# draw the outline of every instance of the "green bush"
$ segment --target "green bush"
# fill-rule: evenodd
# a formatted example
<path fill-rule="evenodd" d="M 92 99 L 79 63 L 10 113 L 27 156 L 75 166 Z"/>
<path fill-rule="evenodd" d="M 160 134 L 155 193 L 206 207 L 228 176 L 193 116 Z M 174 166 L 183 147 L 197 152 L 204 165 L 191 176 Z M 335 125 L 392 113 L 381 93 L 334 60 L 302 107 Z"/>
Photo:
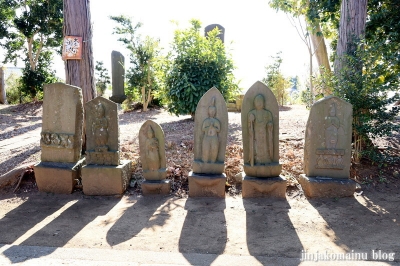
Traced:
<path fill-rule="evenodd" d="M 185 114 L 194 114 L 197 104 L 204 93 L 213 87 L 217 88 L 227 101 L 235 98 L 239 91 L 238 84 L 235 82 L 233 74 L 234 67 L 233 62 L 230 56 L 226 51 L 225 47 L 221 40 L 217 37 L 219 30 L 215 29 L 209 32 L 206 38 L 200 33 L 201 23 L 197 20 L 191 20 L 191 28 L 183 30 L 176 30 L 174 37 L 174 41 L 172 47 L 173 53 L 171 57 L 171 62 L 168 68 L 165 79 L 165 85 L 168 102 L 168 110 L 176 115 Z"/>

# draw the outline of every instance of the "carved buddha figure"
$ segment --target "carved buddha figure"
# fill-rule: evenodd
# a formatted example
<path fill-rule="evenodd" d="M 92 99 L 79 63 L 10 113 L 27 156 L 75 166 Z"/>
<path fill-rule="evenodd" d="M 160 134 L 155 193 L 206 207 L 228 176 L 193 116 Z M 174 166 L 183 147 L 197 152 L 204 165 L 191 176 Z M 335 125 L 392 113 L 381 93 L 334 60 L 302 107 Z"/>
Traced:
<path fill-rule="evenodd" d="M 250 166 L 267 164 L 272 162 L 273 154 L 273 118 L 272 113 L 264 108 L 265 99 L 263 95 L 260 94 L 255 97 L 254 101 L 254 105 L 255 109 L 251 110 L 248 114 L 248 118 L 249 142 L 249 152 Z"/>
<path fill-rule="evenodd" d="M 208 108 L 208 117 L 203 122 L 202 127 L 202 131 L 204 135 L 202 143 L 202 162 L 216 163 L 219 149 L 219 145 L 218 134 L 221 129 L 221 125 L 219 119 L 215 118 L 216 112 L 215 102 L 215 98 L 212 98 L 212 104 Z"/>
<path fill-rule="evenodd" d="M 337 145 L 338 141 L 338 135 L 342 133 L 343 129 L 341 128 L 339 119 L 336 116 L 336 108 L 335 103 L 330 104 L 329 112 L 329 116 L 326 117 L 326 121 L 325 140 L 325 144 L 327 149 L 335 149 Z"/>
<path fill-rule="evenodd" d="M 107 151 L 108 149 L 107 143 L 108 141 L 108 121 L 106 117 L 105 116 L 105 111 L 104 106 L 100 103 L 98 103 L 95 107 L 95 116 L 94 120 L 92 124 L 92 134 L 94 135 L 96 147 L 96 151 Z"/>
<path fill-rule="evenodd" d="M 159 142 L 157 138 L 155 138 L 155 136 L 154 131 L 150 125 L 148 127 L 147 133 L 147 137 L 145 145 L 146 147 L 146 157 L 147 163 L 149 170 L 153 170 L 152 171 L 160 169 L 161 165 L 159 151 Z"/>

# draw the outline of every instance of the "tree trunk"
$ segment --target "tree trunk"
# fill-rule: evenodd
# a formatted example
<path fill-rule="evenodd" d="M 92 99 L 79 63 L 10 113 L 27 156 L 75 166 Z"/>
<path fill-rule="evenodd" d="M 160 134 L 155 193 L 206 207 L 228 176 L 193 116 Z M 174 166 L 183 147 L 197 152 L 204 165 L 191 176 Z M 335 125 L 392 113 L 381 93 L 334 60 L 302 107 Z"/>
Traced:
<path fill-rule="evenodd" d="M 364 37 L 365 33 L 365 29 L 367 13 L 367 0 L 342 0 L 340 14 L 339 35 L 334 66 L 335 75 L 339 75 L 341 71 L 345 68 L 345 55 L 353 53 L 356 49 L 357 40 L 358 41 Z"/>
<path fill-rule="evenodd" d="M 96 95 L 94 75 L 94 68 L 92 48 L 92 34 L 90 8 L 90 0 L 64 0 L 64 36 L 78 36 L 82 37 L 82 60 L 65 60 L 66 83 L 72 85 L 80 87 L 82 90 L 84 104 L 85 103 L 93 99 Z"/>
<path fill-rule="evenodd" d="M 311 34 L 311 38 L 317 60 L 319 66 L 320 74 L 324 74 L 323 70 L 321 67 L 325 68 L 325 71 L 329 73 L 331 72 L 331 70 L 329 62 L 328 54 L 326 46 L 324 37 L 322 35 L 318 36 L 317 34 L 318 32 L 322 32 L 319 23 L 315 23 L 315 33 Z"/>
<path fill-rule="evenodd" d="M 3 69 L 4 68 L 0 67 L 0 104 L 8 104 L 6 96 L 5 78 L 5 74 Z"/>
<path fill-rule="evenodd" d="M 90 8 L 90 0 L 64 0 L 63 15 L 64 13 L 64 28 L 63 30 L 64 36 L 77 36 L 82 37 L 82 60 L 65 60 L 65 69 L 66 83 L 72 85 L 82 88 L 83 102 L 84 104 L 96 97 L 94 73 L 94 66 L 92 48 L 92 34 Z M 84 153 L 86 149 L 86 139 L 85 135 L 86 131 L 85 122 L 83 123 L 82 144 L 82 152 Z"/>

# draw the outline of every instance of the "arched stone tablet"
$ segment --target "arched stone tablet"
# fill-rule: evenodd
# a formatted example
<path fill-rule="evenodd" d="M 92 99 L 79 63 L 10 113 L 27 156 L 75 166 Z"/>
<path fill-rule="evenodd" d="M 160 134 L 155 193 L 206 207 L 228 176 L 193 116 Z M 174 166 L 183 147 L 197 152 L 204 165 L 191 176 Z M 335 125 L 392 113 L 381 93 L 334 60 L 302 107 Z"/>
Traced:
<path fill-rule="evenodd" d="M 309 177 L 350 178 L 351 150 L 352 128 L 352 105 L 349 103 L 335 96 L 328 96 L 316 102 L 311 108 L 307 124 L 305 136 L 304 157 L 304 167 L 305 175 Z"/>
<path fill-rule="evenodd" d="M 87 155 L 86 159 L 88 164 L 113 165 L 119 165 L 119 130 L 118 119 L 117 104 L 110 100 L 99 96 L 85 104 L 86 130 L 86 145 L 87 149 L 86 154 Z"/>
<path fill-rule="evenodd" d="M 198 103 L 195 114 L 194 141 L 194 154 L 193 173 L 212 174 L 222 174 L 224 170 L 224 164 L 226 148 L 228 127 L 228 115 L 225 101 L 219 90 L 213 87 L 204 94 Z"/>
<path fill-rule="evenodd" d="M 140 155 L 142 166 L 144 178 L 147 180 L 162 180 L 166 178 L 166 168 L 165 147 L 165 143 L 164 134 L 162 128 L 158 124 L 151 120 L 147 120 L 141 127 L 139 133 L 139 141 Z"/>
<path fill-rule="evenodd" d="M 244 171 L 247 176 L 258 177 L 274 177 L 279 176 L 281 169 L 279 162 L 279 109 L 277 101 L 273 93 L 264 83 L 258 81 L 252 85 L 245 95 L 243 99 L 241 115 L 242 125 L 243 155 L 244 153 Z"/>

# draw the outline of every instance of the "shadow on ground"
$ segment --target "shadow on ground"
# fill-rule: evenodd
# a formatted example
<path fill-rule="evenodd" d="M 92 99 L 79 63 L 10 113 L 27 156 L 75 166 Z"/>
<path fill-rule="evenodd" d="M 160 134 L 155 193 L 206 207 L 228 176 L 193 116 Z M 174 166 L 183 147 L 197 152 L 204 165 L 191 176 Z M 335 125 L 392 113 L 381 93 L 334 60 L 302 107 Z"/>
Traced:
<path fill-rule="evenodd" d="M 284 254 L 285 257 L 300 258 L 303 247 L 298 237 L 294 227 L 288 215 L 289 209 L 291 208 L 286 199 L 257 198 L 243 199 L 243 202 L 246 213 L 246 236 L 249 253 L 263 263 L 262 259 L 256 257 L 265 256 L 276 256 L 276 254 Z"/>
<path fill-rule="evenodd" d="M 11 235 L 11 238 L 4 242 L 11 244 L 18 236 L 22 236 L 24 233 L 47 217 L 52 216 L 57 216 L 47 224 L 44 224 L 42 228 L 22 242 L 21 245 L 30 246 L 47 246 L 50 240 L 53 247 L 62 247 L 87 225 L 97 217 L 107 214 L 120 200 L 119 198 L 109 197 L 83 197 L 79 199 L 70 198 L 57 196 L 47 196 L 40 198 L 30 199 L 15 210 L 11 214 L 7 214 L 5 218 L 17 223 L 14 227 L 9 225 L 4 229 L 7 220 L 2 219 L 0 222 L 4 220 L 4 223 L 0 223 L 0 230 L 15 230 L 15 233 Z M 13 263 L 18 263 L 26 260 L 22 257 L 14 257 L 16 247 L 12 246 L 3 252 L 3 255 L 7 257 Z M 51 254 L 56 248 L 50 248 L 43 252 L 36 254 L 37 258 Z M 57 215 L 56 212 L 64 206 L 69 201 L 71 205 Z M 26 212 L 26 220 L 16 219 L 25 213 Z M 49 207 L 43 208 L 44 204 Z M 26 210 L 24 206 L 30 207 Z"/>
<path fill-rule="evenodd" d="M 205 198 L 188 198 L 185 205 L 187 212 L 179 240 L 179 250 L 191 265 L 198 262 L 196 261 L 191 261 L 193 257 L 186 254 L 193 253 L 210 254 L 203 263 L 206 265 L 210 265 L 218 256 L 224 252 L 227 240 L 227 232 L 226 221 L 224 211 L 226 207 L 225 199 Z"/>
<path fill-rule="evenodd" d="M 384 194 L 375 192 L 370 192 L 360 196 L 337 199 L 309 199 L 309 203 L 317 210 L 319 214 L 327 223 L 327 228 L 333 231 L 335 235 L 335 243 L 343 248 L 348 252 L 368 252 L 368 259 L 373 259 L 372 254 L 380 251 L 387 254 L 391 253 L 395 253 L 395 261 L 400 261 L 400 243 L 399 239 L 400 233 L 400 193 L 387 195 L 388 200 Z M 322 244 L 321 249 L 324 249 Z M 396 201 L 398 203 L 396 208 Z"/>
<path fill-rule="evenodd" d="M 169 218 L 174 207 L 173 203 L 170 199 L 170 197 L 158 196 L 146 196 L 138 199 L 136 203 L 129 207 L 110 229 L 107 233 L 106 240 L 110 246 L 114 246 L 129 240 L 135 237 L 145 228 L 151 228 L 155 226 L 163 226 Z M 157 209 L 161 207 L 162 206 L 161 210 L 157 213 L 155 213 Z"/>

